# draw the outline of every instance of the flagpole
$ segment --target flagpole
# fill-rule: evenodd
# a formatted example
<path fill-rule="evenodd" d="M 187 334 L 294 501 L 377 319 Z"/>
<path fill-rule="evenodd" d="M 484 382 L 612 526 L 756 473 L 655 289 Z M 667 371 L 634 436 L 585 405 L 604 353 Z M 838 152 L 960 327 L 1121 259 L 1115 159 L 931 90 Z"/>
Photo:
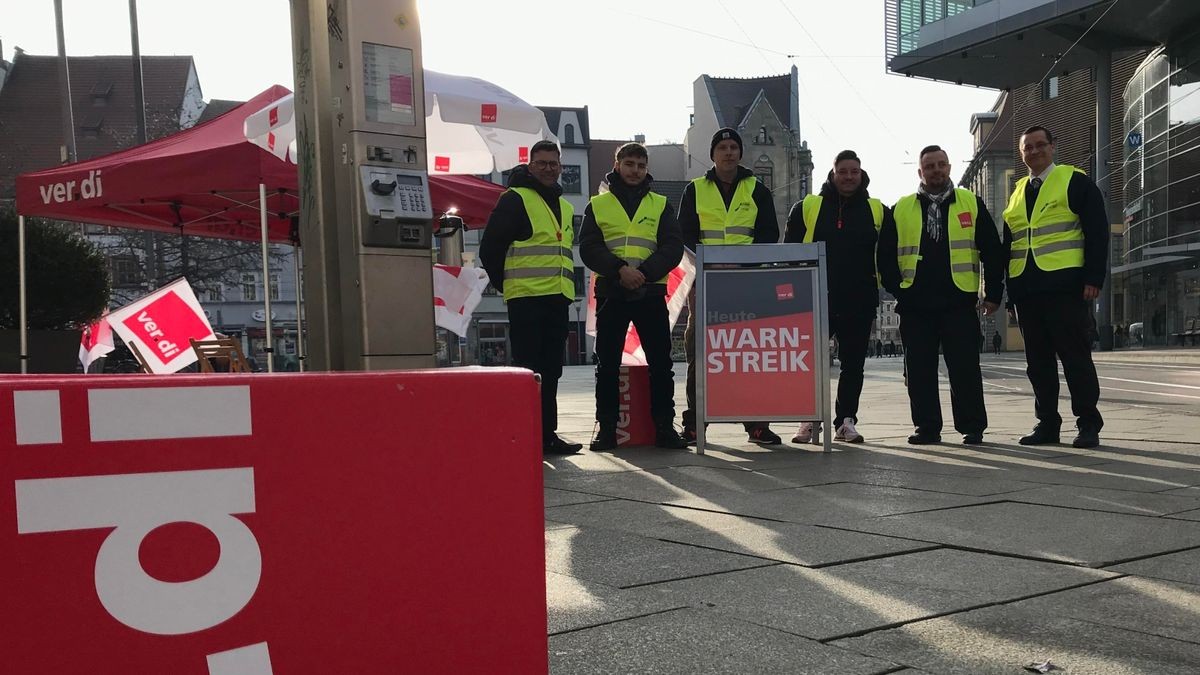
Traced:
<path fill-rule="evenodd" d="M 296 305 L 296 310 L 297 352 L 300 373 L 305 371 L 305 355 L 303 333 L 301 286 L 301 248 L 298 243 L 294 248 L 295 285 Z"/>
<path fill-rule="evenodd" d="M 26 282 L 26 257 L 25 234 L 25 220 L 23 215 L 18 215 L 18 246 L 19 294 L 20 352 L 19 357 L 21 374 L 27 374 L 28 360 L 28 344 Z"/>
<path fill-rule="evenodd" d="M 271 313 L 270 284 L 268 253 L 268 222 L 265 184 L 260 183 L 259 187 L 263 277 L 266 341 L 267 369 L 269 373 L 274 373 L 273 354 L 273 333 Z"/>

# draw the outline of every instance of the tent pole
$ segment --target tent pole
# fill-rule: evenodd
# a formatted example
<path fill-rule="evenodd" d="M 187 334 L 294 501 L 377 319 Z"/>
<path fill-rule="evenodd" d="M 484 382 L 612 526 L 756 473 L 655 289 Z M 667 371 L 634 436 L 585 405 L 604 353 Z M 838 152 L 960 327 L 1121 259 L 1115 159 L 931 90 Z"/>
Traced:
<path fill-rule="evenodd" d="M 27 374 L 28 362 L 28 328 L 27 324 L 26 269 L 25 222 L 24 216 L 18 214 L 18 254 L 19 284 L 19 320 L 20 350 L 19 357 L 21 374 Z"/>
<path fill-rule="evenodd" d="M 268 253 L 268 221 L 265 184 L 260 183 L 259 187 L 263 277 L 266 341 L 265 351 L 267 359 L 267 369 L 269 373 L 274 372 L 273 355 L 273 333 L 271 313 L 270 284 Z"/>
<path fill-rule="evenodd" d="M 294 248 L 295 285 L 296 305 L 296 330 L 297 352 L 300 373 L 305 371 L 305 352 L 303 334 L 301 286 L 301 248 L 298 243 Z"/>

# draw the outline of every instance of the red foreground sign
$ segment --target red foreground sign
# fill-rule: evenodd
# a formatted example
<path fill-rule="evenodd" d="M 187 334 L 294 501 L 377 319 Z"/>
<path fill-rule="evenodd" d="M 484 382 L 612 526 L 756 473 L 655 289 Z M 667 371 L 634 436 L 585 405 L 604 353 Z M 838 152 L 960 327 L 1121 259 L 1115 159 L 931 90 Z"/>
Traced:
<path fill-rule="evenodd" d="M 0 379 L 0 560 L 3 671 L 22 674 L 175 673 L 182 675 L 278 675 L 302 673 L 546 673 L 547 653 L 538 385 L 526 370 L 480 369 L 448 372 L 226 376 L 25 377 Z M 493 392 L 470 425 L 449 418 L 447 400 L 461 401 L 473 391 Z"/>

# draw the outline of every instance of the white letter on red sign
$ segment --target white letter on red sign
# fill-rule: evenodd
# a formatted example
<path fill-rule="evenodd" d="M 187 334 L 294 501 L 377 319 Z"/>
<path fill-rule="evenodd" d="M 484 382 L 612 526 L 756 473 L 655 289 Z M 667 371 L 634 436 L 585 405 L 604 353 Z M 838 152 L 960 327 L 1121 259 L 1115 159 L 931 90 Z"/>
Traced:
<path fill-rule="evenodd" d="M 176 635 L 206 630 L 229 619 L 251 601 L 261 577 L 261 554 L 257 540 L 247 526 L 232 514 L 255 512 L 253 468 L 95 476 L 15 481 L 18 530 L 21 534 L 115 527 L 98 550 L 95 569 L 95 583 L 99 600 L 113 617 L 129 627 L 151 634 Z M 144 572 L 139 559 L 139 547 L 144 537 L 159 526 L 185 521 L 206 527 L 219 540 L 220 556 L 214 568 L 198 579 L 180 583 L 158 581 Z"/>

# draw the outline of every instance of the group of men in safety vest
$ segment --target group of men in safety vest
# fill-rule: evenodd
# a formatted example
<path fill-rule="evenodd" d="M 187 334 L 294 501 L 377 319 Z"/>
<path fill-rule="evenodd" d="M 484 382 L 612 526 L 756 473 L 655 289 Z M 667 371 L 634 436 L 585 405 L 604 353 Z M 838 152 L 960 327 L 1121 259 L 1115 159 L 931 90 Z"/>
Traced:
<path fill-rule="evenodd" d="M 999 310 L 1007 275 L 1012 311 L 1023 333 L 1038 423 L 1020 442 L 1026 446 L 1058 442 L 1062 420 L 1058 413 L 1057 360 L 1062 362 L 1077 422 L 1076 447 L 1095 447 L 1103 421 L 1097 409 L 1099 386 L 1090 351 L 1091 302 L 1097 298 L 1107 270 L 1108 226 L 1102 195 L 1091 180 L 1075 167 L 1054 164 L 1054 139 L 1044 127 L 1032 127 L 1021 134 L 1020 149 L 1031 176 L 1019 180 L 1004 214 L 1003 239 L 981 199 L 952 183 L 948 155 L 936 144 L 919 153 L 919 189 L 888 208 L 868 194 L 869 179 L 854 151 L 839 152 L 823 187 L 791 208 L 785 242 L 825 242 L 828 267 L 829 333 L 838 339 L 840 368 L 833 424 L 836 441 L 863 442 L 857 427 L 864 366 L 880 285 L 897 299 L 914 433 L 907 440 L 914 444 L 941 443 L 942 418 L 937 379 L 939 351 L 948 366 L 954 427 L 967 445 L 981 443 L 987 424 L 980 365 L 978 309 L 989 315 Z M 618 148 L 606 191 L 593 198 L 584 212 L 578 238 L 581 259 L 596 275 L 597 332 L 596 433 L 590 449 L 601 452 L 617 448 L 618 374 L 628 325 L 636 326 L 649 368 L 651 410 L 658 447 L 678 449 L 695 442 L 695 322 L 690 310 L 685 335 L 687 409 L 682 414 L 682 434 L 674 426 L 673 378 L 665 281 L 688 247 L 779 242 L 780 234 L 771 193 L 741 162 L 742 140 L 736 129 L 718 129 L 710 145 L 711 170 L 685 187 L 677 213 L 665 197 L 653 191 L 646 147 L 630 142 Z M 561 196 L 559 149 L 545 140 L 531 147 L 530 162 L 516 168 L 487 225 L 478 256 L 508 305 L 513 362 L 541 375 L 543 453 L 572 454 L 583 446 L 557 436 L 556 395 L 568 325 L 567 308 L 574 299 L 572 206 Z M 746 422 L 748 441 L 764 445 L 782 443 L 766 422 Z M 791 440 L 804 444 L 821 431 L 805 422 Z"/>

